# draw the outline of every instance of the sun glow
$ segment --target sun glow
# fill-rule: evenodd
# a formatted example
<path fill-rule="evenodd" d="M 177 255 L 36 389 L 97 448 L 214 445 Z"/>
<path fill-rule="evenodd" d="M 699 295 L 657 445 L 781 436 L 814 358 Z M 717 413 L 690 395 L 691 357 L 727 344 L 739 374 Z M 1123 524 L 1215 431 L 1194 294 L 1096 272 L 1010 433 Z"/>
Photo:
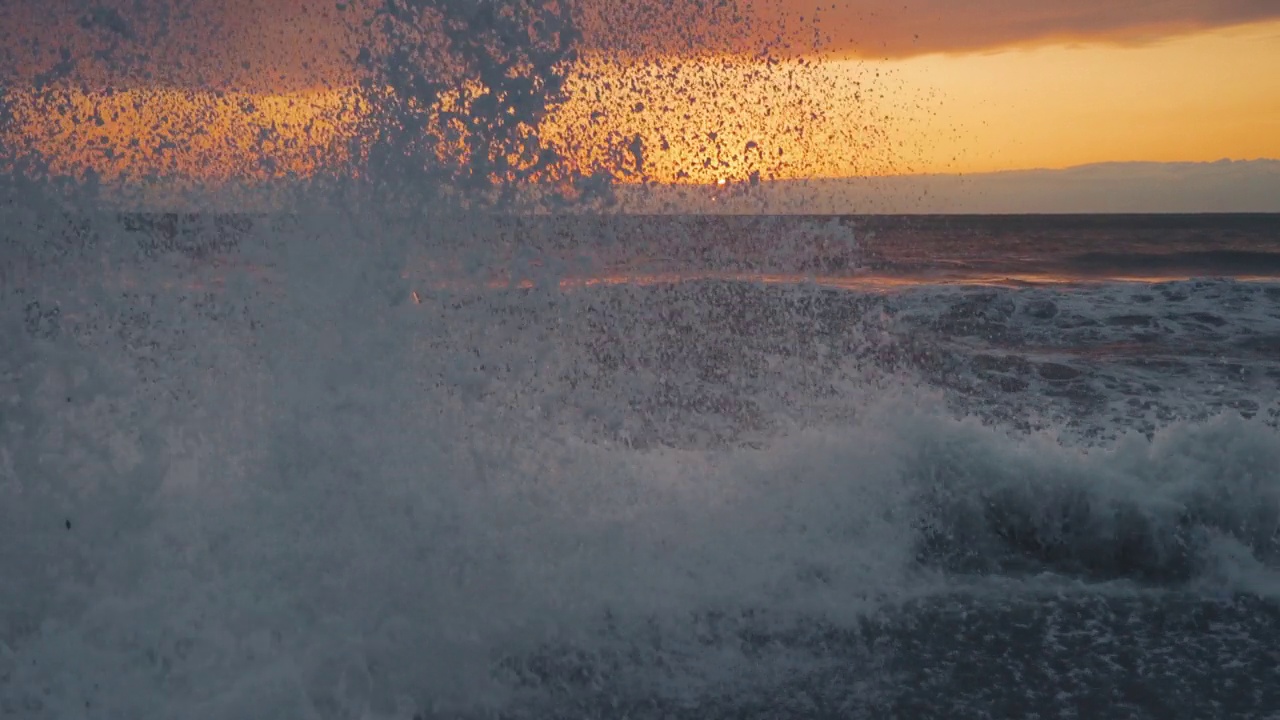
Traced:
<path fill-rule="evenodd" d="M 725 59 L 660 59 L 629 64 L 584 56 L 566 81 L 566 101 L 554 107 L 536 132 L 583 171 L 607 169 L 622 183 L 702 184 L 714 188 L 779 179 L 891 175 L 924 172 L 976 172 L 1124 160 L 1189 161 L 1280 156 L 1280 94 L 1260 91 L 1254 77 L 1280 76 L 1280 23 L 1261 23 L 1129 47 L 1106 45 L 1050 46 L 966 55 L 933 55 L 883 62 Z M 199 91 L 144 87 L 91 91 L 53 85 L 38 96 L 10 88 L 9 100 L 14 117 L 2 141 L 44 157 L 56 173 L 92 174 L 104 182 L 144 184 L 156 178 L 210 184 L 305 177 L 350 163 L 351 137 L 362 116 L 361 94 L 354 86 L 275 92 Z M 466 162 L 447 142 L 435 145 L 441 161 Z"/>
<path fill-rule="evenodd" d="M 1015 48 L 961 55 L 930 55 L 884 63 L 908 94 L 936 93 L 939 102 L 919 106 L 928 112 L 914 112 L 911 105 L 901 107 L 911 118 L 912 133 L 929 141 L 919 143 L 915 167 L 921 171 L 970 173 L 1033 168 L 1061 168 L 1090 163 L 1130 161 L 1179 162 L 1280 157 L 1280 86 L 1260 79 L 1280 77 L 1280 21 L 1201 32 L 1147 44 L 1127 46 L 1097 43 Z"/>
<path fill-rule="evenodd" d="M 89 168 L 105 181 L 154 175 L 187 177 L 202 180 L 224 180 L 309 175 L 341 156 L 343 130 L 358 114 L 358 97 L 351 91 L 303 91 L 285 94 L 223 93 L 137 89 L 100 92 L 66 90 L 17 99 L 14 110 L 18 131 L 28 148 L 46 158 L 55 173 L 77 173 Z"/>
<path fill-rule="evenodd" d="M 863 93 L 884 88 L 862 67 L 804 62 L 767 64 L 713 59 L 706 62 L 620 66 L 586 62 L 569 79 L 565 103 L 555 106 L 537 130 L 542 139 L 565 155 L 572 166 L 588 171 L 608 170 L 618 181 L 715 185 L 785 178 L 891 173 L 896 169 L 889 136 L 895 129 L 889 113 L 878 113 Z M 105 182 L 134 182 L 154 177 L 213 183 L 304 177 L 346 164 L 363 109 L 360 90 L 339 88 L 275 94 L 141 89 L 95 92 L 66 89 L 19 99 L 15 105 L 20 143 L 47 159 L 56 173 L 92 173 Z M 440 162 L 466 163 L 460 135 L 434 144 Z"/>

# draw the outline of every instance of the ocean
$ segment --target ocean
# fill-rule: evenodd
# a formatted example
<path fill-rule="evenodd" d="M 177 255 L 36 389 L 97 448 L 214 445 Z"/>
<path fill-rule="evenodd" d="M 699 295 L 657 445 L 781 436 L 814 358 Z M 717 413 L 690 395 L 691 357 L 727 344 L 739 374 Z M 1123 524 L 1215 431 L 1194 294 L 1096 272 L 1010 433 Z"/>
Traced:
<path fill-rule="evenodd" d="M 338 206 L 287 215 L 155 215 L 46 212 L 16 205 L 4 209 L 0 326 L 0 718 L 388 718 L 1280 718 L 1280 215 L 1044 216 L 494 216 L 453 211 L 417 221 Z"/>

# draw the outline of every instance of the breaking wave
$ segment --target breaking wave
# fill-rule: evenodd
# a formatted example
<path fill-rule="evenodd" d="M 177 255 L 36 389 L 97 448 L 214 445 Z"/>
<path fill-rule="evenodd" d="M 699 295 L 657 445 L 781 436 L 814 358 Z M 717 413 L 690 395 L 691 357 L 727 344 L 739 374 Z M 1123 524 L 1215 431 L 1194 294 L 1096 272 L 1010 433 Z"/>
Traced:
<path fill-rule="evenodd" d="M 699 271 L 824 273 L 860 269 L 850 228 L 833 221 L 785 237 L 751 237 L 751 222 L 722 226 L 747 238 L 695 248 L 636 219 L 609 217 L 614 182 L 654 180 L 646 149 L 687 141 L 700 150 L 664 169 L 671 179 L 740 180 L 746 187 L 794 168 L 786 152 L 829 153 L 811 125 L 845 126 L 809 105 L 772 135 L 734 116 L 765 87 L 795 96 L 810 63 L 764 57 L 764 70 L 637 65 L 639 98 L 622 95 L 612 113 L 646 113 L 644 89 L 675 77 L 685 100 L 706 98 L 684 139 L 626 120 L 602 134 L 602 115 L 567 112 L 571 94 L 610 58 L 579 58 L 579 19 L 568 2 L 399 1 L 323 5 L 356 43 L 336 60 L 345 83 L 315 125 L 234 88 L 251 62 L 225 62 L 252 27 L 208 4 L 170 18 L 158 4 L 101 3 L 70 22 L 38 16 L 34 40 L 84 32 L 63 50 L 22 64 L 5 54 L 0 115 L 30 143 L 0 136 L 0 528 L 0 713 L 25 718 L 392 718 L 597 715 L 712 716 L 911 712 L 898 678 L 920 658 L 941 664 L 1005 631 L 1054 638 L 1077 616 L 1106 630 L 1055 644 L 1072 654 L 1132 622 L 1142 643 L 1158 643 L 1161 607 L 1247 629 L 1239 638 L 1193 638 L 1151 661 L 1172 675 L 1229 646 L 1243 659 L 1222 672 L 1254 671 L 1273 649 L 1280 519 L 1280 433 L 1266 412 L 1219 413 L 1081 438 L 1068 421 L 1049 413 L 1033 427 L 982 407 L 1030 405 L 1027 383 L 964 405 L 954 382 L 1000 366 L 990 355 L 966 372 L 938 361 L 959 342 L 1070 315 L 1078 296 L 1031 297 L 1005 289 L 859 293 L 792 281 L 577 282 L 613 271 L 609 258 L 645 262 L 627 239 L 689 253 Z M 1252 672 L 1186 705 L 1269 701 L 1265 674 Z M 1253 320 L 1270 323 L 1274 291 L 1227 283 L 1163 287 L 1248 298 Z M 569 210 L 581 221 L 568 236 L 529 218 Z M 195 206 L 190 215 L 119 215 L 120 206 Z M 1045 382 L 1072 382 L 1071 368 L 1034 361 Z M 310 64 L 284 64 L 289 85 L 310 86 Z M 120 108 L 138 127 L 110 142 Z M 846 144 L 874 156 L 874 131 Z M 1198 333 L 1217 321 L 1193 316 L 1182 326 Z M 236 156 L 227 137 L 245 139 L 255 152 Z M 197 129 L 236 127 L 218 142 Z M 935 699 L 964 695 L 943 681 Z M 248 197 L 274 211 L 253 217 Z M 728 94 L 715 78 L 742 80 Z"/>
<path fill-rule="evenodd" d="M 351 245 L 347 229 L 330 216 L 283 244 L 278 231 L 240 242 L 240 258 L 273 269 L 269 280 L 225 262 L 192 266 L 178 252 L 132 260 L 116 276 L 81 260 L 27 288 L 11 288 L 5 311 L 3 479 L 4 525 L 14 531 L 4 551 L 4 658 L 0 698 L 29 717 L 73 717 L 89 709 L 134 717 L 375 716 L 501 712 L 544 706 L 552 714 L 606 697 L 668 709 L 829 673 L 833 637 L 882 684 L 876 643 L 929 616 L 932 601 L 997 592 L 1003 602 L 1035 602 L 1048 587 L 1073 595 L 1163 592 L 1275 598 L 1280 544 L 1280 433 L 1261 417 L 1172 422 L 1149 438 L 1137 432 L 1100 444 L 961 418 L 908 370 L 861 364 L 836 373 L 842 414 L 805 416 L 824 403 L 808 356 L 729 342 L 742 335 L 706 309 L 744 307 L 734 290 L 638 293 L 598 319 L 621 334 L 608 346 L 569 331 L 606 307 L 606 290 L 423 291 L 416 303 L 407 300 L 408 279 L 376 247 L 402 254 L 404 243 Z M 676 318 L 704 339 L 701 374 L 669 387 L 674 405 L 759 361 L 786 388 L 774 397 L 786 416 L 750 443 L 638 443 L 590 428 L 624 427 L 661 409 L 621 398 L 652 399 L 654 374 L 686 372 L 660 333 Z M 777 311 L 745 318 L 757 338 L 786 337 L 822 317 L 812 287 L 775 289 Z M 734 409 L 709 405 L 691 410 L 694 424 L 727 422 Z M 221 285 L 192 286 L 204 273 L 221 276 Z M 882 689 L 847 690 L 869 703 Z M 31 315 L 31 301 L 59 312 Z"/>

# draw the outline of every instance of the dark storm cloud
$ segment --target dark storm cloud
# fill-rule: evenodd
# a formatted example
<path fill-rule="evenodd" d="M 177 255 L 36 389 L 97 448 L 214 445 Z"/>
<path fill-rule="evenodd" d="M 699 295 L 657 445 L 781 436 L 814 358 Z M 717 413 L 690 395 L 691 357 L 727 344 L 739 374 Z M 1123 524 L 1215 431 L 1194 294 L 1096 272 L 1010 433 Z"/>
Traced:
<path fill-rule="evenodd" d="M 575 0 L 582 16 L 586 52 L 613 51 L 623 56 L 762 55 L 826 54 L 839 56 L 900 57 L 933 52 L 967 52 L 1012 45 L 1064 40 L 1142 42 L 1178 33 L 1280 17 L 1278 0 L 877 0 Z M 70 76 L 88 85 L 165 85 L 216 89 L 277 90 L 340 84 L 351 80 L 352 59 L 359 50 L 359 18 L 380 3 L 373 0 L 195 0 L 5 0 L 0 3 L 0 85 L 47 81 Z"/>
<path fill-rule="evenodd" d="M 904 3 L 894 0 L 862 0 L 827 10 L 820 15 L 822 32 L 828 33 L 832 49 L 872 55 L 900 56 L 932 52 L 959 52 L 1052 40 L 1140 42 L 1195 30 L 1240 24 L 1280 17 L 1280 3 L 1273 0 L 965 0 L 917 0 Z M 798 8 L 818 3 L 790 1 L 785 3 Z"/>
<path fill-rule="evenodd" d="M 816 51 L 842 56 L 899 57 L 938 52 L 964 52 L 1054 40 L 1141 42 L 1195 30 L 1280 18 L 1280 3 L 1275 0 L 904 0 L 728 0 L 586 0 L 585 7 L 590 18 L 588 37 L 608 38 L 599 45 L 657 54 L 726 53 L 754 55 L 766 50 L 779 54 L 808 54 Z"/>
<path fill-rule="evenodd" d="M 77 85 L 126 87 L 142 85 L 218 90 L 235 89 L 258 91 L 291 90 L 346 82 L 357 45 L 346 3 L 316 0 L 73 0 L 3 0 L 0 4 L 0 82 L 19 84 L 66 79 Z"/>

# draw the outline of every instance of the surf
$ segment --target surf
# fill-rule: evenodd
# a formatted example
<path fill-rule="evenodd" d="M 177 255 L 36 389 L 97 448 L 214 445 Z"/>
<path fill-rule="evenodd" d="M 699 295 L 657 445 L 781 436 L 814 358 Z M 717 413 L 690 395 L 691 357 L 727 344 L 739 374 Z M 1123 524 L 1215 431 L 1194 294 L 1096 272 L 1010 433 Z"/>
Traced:
<path fill-rule="evenodd" d="M 192 214 L 134 215 L 90 176 L 61 177 L 56 163 L 5 143 L 0 389 L 0 577 L 0 707 L 29 718 L 454 717 L 874 715 L 940 712 L 969 702 L 1042 712 L 1060 700 L 1022 692 L 1041 681 L 1101 708 L 1115 692 L 1099 659 L 1064 681 L 1075 655 L 1104 659 L 1126 637 L 1147 652 L 1115 652 L 1116 661 L 1196 676 L 1178 703 L 1249 710 L 1273 697 L 1264 667 L 1275 631 L 1280 517 L 1280 434 L 1268 406 L 1203 413 L 1225 383 L 1138 385 L 1153 378 L 1025 352 L 1025 339 L 1117 339 L 1130 325 L 1105 322 L 1140 291 L 1171 306 L 1191 296 L 1241 338 L 1270 328 L 1270 289 L 1231 281 L 1193 281 L 1146 288 L 821 287 L 817 269 L 856 275 L 868 262 L 856 224 L 698 218 L 691 230 L 611 213 L 614 184 L 641 172 L 634 152 L 603 153 L 610 162 L 579 164 L 563 140 L 539 134 L 576 57 L 573 8 L 557 3 L 391 3 L 352 62 L 373 75 L 350 153 L 360 170 L 246 189 L 271 193 L 270 213 L 243 205 L 230 215 L 212 211 L 230 195 L 184 194 Z M 1125 407 L 1136 392 L 1166 402 L 1150 425 L 1079 407 L 1080 386 L 1095 381 Z M 655 264 L 689 276 L 637 282 Z M 1032 680 L 982 684 L 979 670 Z M 618 283 L 572 282 L 618 273 Z"/>

